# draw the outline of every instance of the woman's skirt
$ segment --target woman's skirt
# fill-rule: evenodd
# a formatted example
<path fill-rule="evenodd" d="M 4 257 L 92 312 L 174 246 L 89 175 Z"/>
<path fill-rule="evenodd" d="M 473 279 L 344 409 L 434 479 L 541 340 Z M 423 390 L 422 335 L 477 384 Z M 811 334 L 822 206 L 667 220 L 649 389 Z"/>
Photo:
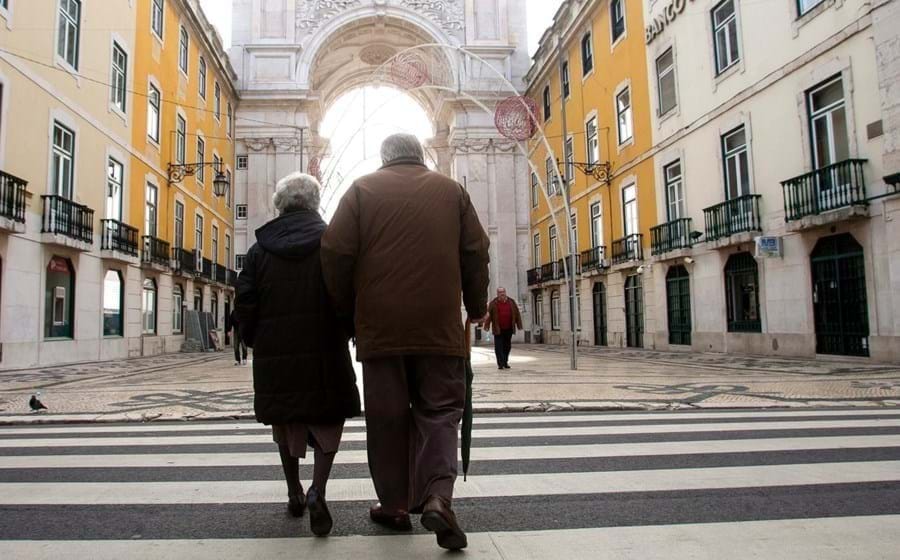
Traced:
<path fill-rule="evenodd" d="M 305 458 L 307 446 L 312 447 L 317 445 L 324 453 L 332 453 L 337 452 L 341 441 L 344 421 L 331 424 L 307 424 L 298 422 L 285 424 L 272 425 L 273 441 L 280 446 L 287 446 L 292 457 Z"/>

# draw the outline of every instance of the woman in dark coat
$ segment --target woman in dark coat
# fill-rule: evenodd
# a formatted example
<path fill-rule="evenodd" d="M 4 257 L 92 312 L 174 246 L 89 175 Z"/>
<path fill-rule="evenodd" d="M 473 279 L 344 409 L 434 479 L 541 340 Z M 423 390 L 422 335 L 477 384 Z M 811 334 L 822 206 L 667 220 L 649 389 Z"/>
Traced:
<path fill-rule="evenodd" d="M 302 516 L 308 506 L 312 533 L 323 537 L 331 531 L 332 520 L 325 501 L 326 485 L 341 438 L 344 420 L 360 414 L 360 402 L 348 344 L 348 332 L 338 320 L 328 299 L 322 277 L 319 252 L 320 239 L 326 225 L 318 213 L 320 185 L 314 177 L 296 172 L 278 182 L 273 200 L 279 216 L 256 231 L 257 243 L 247 252 L 244 268 L 237 281 L 235 307 L 242 337 L 254 351 L 253 369 L 255 414 L 258 421 L 272 426 L 273 438 L 278 445 L 288 489 L 288 510 L 296 517 Z M 313 448 L 315 461 L 312 485 L 305 497 L 299 478 L 299 458 L 305 457 L 307 444 Z"/>

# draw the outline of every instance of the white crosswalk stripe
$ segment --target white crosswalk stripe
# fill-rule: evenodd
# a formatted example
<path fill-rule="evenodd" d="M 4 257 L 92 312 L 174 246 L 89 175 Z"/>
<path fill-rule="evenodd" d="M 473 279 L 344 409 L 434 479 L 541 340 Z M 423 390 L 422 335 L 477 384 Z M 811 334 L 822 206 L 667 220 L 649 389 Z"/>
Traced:
<path fill-rule="evenodd" d="M 849 410 L 728 411 L 477 416 L 470 477 L 457 483 L 454 507 L 470 536 L 469 555 L 475 558 L 567 558 L 729 557 L 892 558 L 900 548 L 900 408 Z M 266 427 L 250 422 L 13 426 L 0 428 L 0 558 L 295 558 L 314 553 L 331 558 L 439 558 L 433 538 L 418 529 L 414 535 L 393 535 L 367 521 L 366 508 L 377 499 L 367 471 L 363 422 L 350 421 L 327 492 L 337 525 L 329 540 L 312 539 L 306 521 L 284 515 L 285 488 L 276 451 Z M 308 481 L 310 458 L 301 474 Z"/>

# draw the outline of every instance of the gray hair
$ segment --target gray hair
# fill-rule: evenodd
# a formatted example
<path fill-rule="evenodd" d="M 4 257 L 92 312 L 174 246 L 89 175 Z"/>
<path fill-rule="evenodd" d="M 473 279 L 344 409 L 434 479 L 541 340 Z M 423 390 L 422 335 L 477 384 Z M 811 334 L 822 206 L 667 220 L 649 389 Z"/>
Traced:
<path fill-rule="evenodd" d="M 299 172 L 295 172 L 281 179 L 276 186 L 276 191 L 273 197 L 273 203 L 276 210 L 280 215 L 300 210 L 306 210 L 319 211 L 321 186 L 318 180 L 313 176 Z"/>
<path fill-rule="evenodd" d="M 388 137 L 383 141 L 380 152 L 383 164 L 387 164 L 399 159 L 414 159 L 424 163 L 424 150 L 418 138 L 412 134 L 404 133 L 398 133 Z"/>

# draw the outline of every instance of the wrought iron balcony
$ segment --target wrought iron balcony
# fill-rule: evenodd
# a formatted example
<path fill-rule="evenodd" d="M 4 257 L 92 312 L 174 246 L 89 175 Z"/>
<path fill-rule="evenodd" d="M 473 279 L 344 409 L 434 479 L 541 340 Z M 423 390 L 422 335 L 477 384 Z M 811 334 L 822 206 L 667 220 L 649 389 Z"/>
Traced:
<path fill-rule="evenodd" d="M 750 194 L 735 198 L 705 209 L 704 213 L 706 229 L 706 241 L 713 241 L 731 236 L 738 233 L 762 231 L 760 205 L 761 195 Z"/>
<path fill-rule="evenodd" d="M 227 270 L 225 266 L 215 263 L 212 268 L 213 278 L 212 276 L 213 281 L 223 284 L 226 284 L 227 280 Z"/>
<path fill-rule="evenodd" d="M 600 270 L 606 267 L 606 246 L 598 246 L 583 252 L 582 251 L 581 258 L 582 270 L 585 272 Z"/>
<path fill-rule="evenodd" d="M 201 277 L 208 280 L 212 280 L 213 276 L 213 264 L 208 258 L 203 258 L 199 260 L 201 264 L 200 268 L 199 273 Z"/>
<path fill-rule="evenodd" d="M 676 250 L 689 248 L 693 245 L 693 240 L 691 236 L 692 228 L 692 218 L 680 218 L 654 227 L 650 229 L 651 239 L 651 255 L 661 255 Z"/>
<path fill-rule="evenodd" d="M 142 239 L 142 261 L 144 264 L 155 265 L 165 267 L 169 267 L 169 261 L 170 247 L 169 243 L 153 236 L 144 236 Z"/>
<path fill-rule="evenodd" d="M 569 273 L 581 274 L 581 256 L 579 253 L 574 255 L 567 255 L 564 259 L 559 259 L 557 271 L 559 276 L 555 279 L 566 279 L 566 267 L 568 263 Z M 574 265 L 571 264 L 573 256 L 574 256 Z"/>
<path fill-rule="evenodd" d="M 196 258 L 194 252 L 178 247 L 177 247 L 172 250 L 172 259 L 175 272 L 188 275 L 192 275 L 196 273 Z"/>
<path fill-rule="evenodd" d="M 781 182 L 784 195 L 785 221 L 797 220 L 804 217 L 855 205 L 866 206 L 866 196 L 863 167 L 867 160 L 863 159 L 848 159 Z"/>
<path fill-rule="evenodd" d="M 26 191 L 27 181 L 4 172 L 0 170 L 0 217 L 24 224 L 25 223 Z"/>
<path fill-rule="evenodd" d="M 527 282 L 529 286 L 539 285 L 543 280 L 541 272 L 542 272 L 542 267 L 538 267 L 527 270 Z"/>
<path fill-rule="evenodd" d="M 101 250 L 106 251 L 113 251 L 134 257 L 138 257 L 138 229 L 117 220 L 103 219 L 101 222 Z"/>
<path fill-rule="evenodd" d="M 552 262 L 542 265 L 541 270 L 541 277 L 543 282 L 559 279 L 559 271 L 560 265 L 559 261 Z"/>
<path fill-rule="evenodd" d="M 88 207 L 74 202 L 58 195 L 42 195 L 43 206 L 42 225 L 42 233 L 64 236 L 76 241 L 88 244 L 93 244 L 93 221 L 94 211 Z"/>
<path fill-rule="evenodd" d="M 235 287 L 238 276 L 238 272 L 230 269 L 226 269 L 226 285 L 233 287 Z"/>
<path fill-rule="evenodd" d="M 643 247 L 642 249 L 643 234 L 632 234 L 616 240 L 612 244 L 612 264 L 615 265 L 633 261 L 638 261 L 643 260 Z"/>

